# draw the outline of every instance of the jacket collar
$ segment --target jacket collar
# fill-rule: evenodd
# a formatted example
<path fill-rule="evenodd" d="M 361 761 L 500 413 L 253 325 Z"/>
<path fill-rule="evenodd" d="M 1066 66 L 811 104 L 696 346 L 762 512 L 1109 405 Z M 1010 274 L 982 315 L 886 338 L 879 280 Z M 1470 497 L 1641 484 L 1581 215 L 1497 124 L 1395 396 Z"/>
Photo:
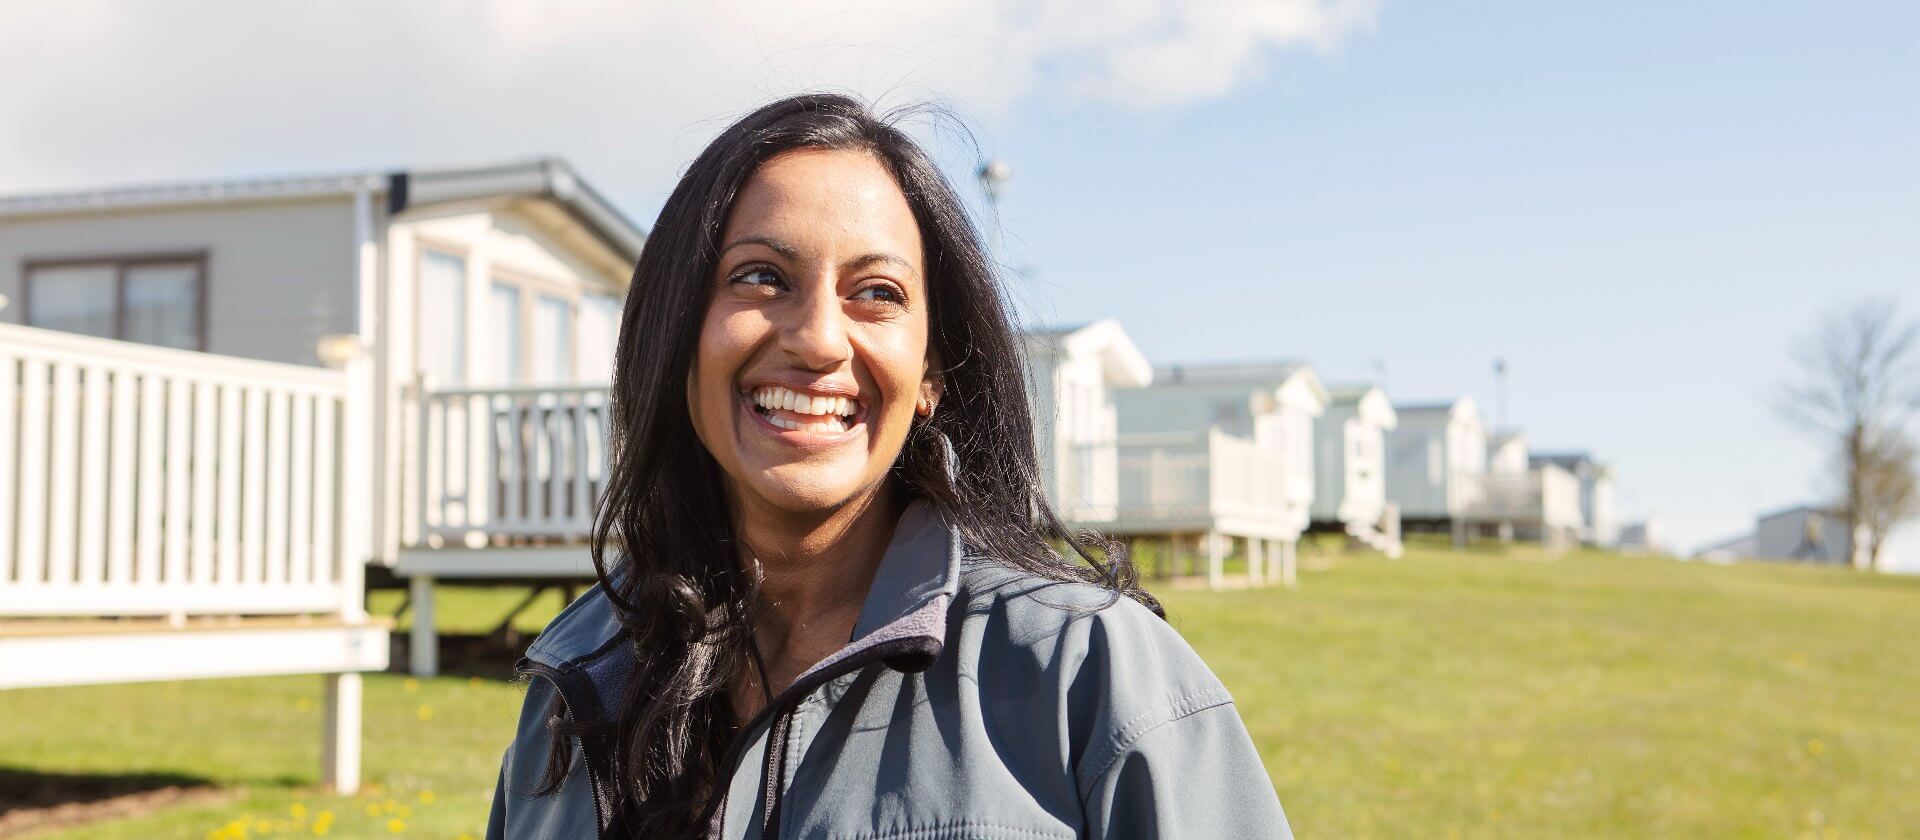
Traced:
<path fill-rule="evenodd" d="M 957 592 L 965 543 L 960 534 L 928 501 L 916 499 L 901 514 L 874 578 L 848 645 L 811 669 L 809 673 L 880 646 L 914 648 L 906 658 L 888 657 L 889 666 L 913 666 L 918 655 L 929 665 L 945 645 L 945 614 Z M 620 647 L 621 626 L 601 586 L 568 606 L 527 649 L 529 662 L 563 670 L 578 668 Z M 609 576 L 616 579 L 627 571 L 623 563 L 609 569 Z"/>

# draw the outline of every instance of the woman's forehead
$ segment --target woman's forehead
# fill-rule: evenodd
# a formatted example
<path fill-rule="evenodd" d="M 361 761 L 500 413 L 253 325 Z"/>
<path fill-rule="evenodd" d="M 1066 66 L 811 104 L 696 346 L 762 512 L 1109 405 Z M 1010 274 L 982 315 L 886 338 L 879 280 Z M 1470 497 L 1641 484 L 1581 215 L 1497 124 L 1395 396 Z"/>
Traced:
<path fill-rule="evenodd" d="M 746 237 L 765 237 L 781 241 L 802 252 L 821 251 L 840 253 L 849 249 L 892 251 L 917 265 L 921 265 L 920 234 L 912 209 L 890 171 L 871 152 L 838 150 L 797 150 L 779 155 L 763 163 L 748 180 L 732 206 L 724 238 L 728 243 Z"/>

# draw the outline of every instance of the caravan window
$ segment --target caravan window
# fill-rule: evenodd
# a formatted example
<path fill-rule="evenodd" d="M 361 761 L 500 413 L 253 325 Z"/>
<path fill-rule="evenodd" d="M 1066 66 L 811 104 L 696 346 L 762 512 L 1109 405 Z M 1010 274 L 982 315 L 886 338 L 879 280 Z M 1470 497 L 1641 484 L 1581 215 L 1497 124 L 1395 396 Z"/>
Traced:
<path fill-rule="evenodd" d="M 461 256 L 425 249 L 421 254 L 419 270 L 419 370 L 431 385 L 445 386 L 466 384 L 466 305 L 467 263 Z"/>
<path fill-rule="evenodd" d="M 33 326 L 170 347 L 198 350 L 206 348 L 203 322 L 205 275 L 205 255 L 195 254 L 27 262 L 23 298 L 26 324 Z"/>
<path fill-rule="evenodd" d="M 532 373 L 535 382 L 546 384 L 571 384 L 574 380 L 572 365 L 571 306 L 567 300 L 543 294 L 537 295 L 533 313 L 533 336 Z"/>

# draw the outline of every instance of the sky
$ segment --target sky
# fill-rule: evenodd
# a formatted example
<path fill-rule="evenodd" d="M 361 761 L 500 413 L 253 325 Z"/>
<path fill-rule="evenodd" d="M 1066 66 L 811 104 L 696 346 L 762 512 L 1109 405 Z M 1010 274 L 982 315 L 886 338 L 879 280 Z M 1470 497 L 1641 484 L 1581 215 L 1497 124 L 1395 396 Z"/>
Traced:
<path fill-rule="evenodd" d="M 1417 3 L 1400 0 L 1139 0 L 979 3 L 952 0 L 860 6 L 811 2 L 669 4 L 485 2 L 144 3 L 133 0 L 27 0 L 0 7 L 0 192 L 8 193 L 137 182 L 453 165 L 563 155 L 634 218 L 649 225 L 685 164 L 727 121 L 776 96 L 817 87 L 858 93 L 884 105 L 941 102 L 956 119 L 916 124 L 966 189 L 980 157 L 1004 159 L 1015 173 L 988 224 L 1000 246 L 1025 318 L 1033 324 L 1117 318 L 1153 361 L 1305 358 L 1329 380 L 1383 379 L 1396 401 L 1472 396 L 1497 421 L 1493 359 L 1510 368 L 1506 417 L 1540 449 L 1586 449 L 1615 467 L 1627 517 L 1657 516 L 1669 540 L 1684 549 L 1749 529 L 1756 512 L 1823 497 L 1822 452 L 1769 408 L 1795 339 L 1834 308 L 1878 298 L 1920 315 L 1920 4 L 1767 2 Z M 1920 571 L 1920 524 L 1894 550 Z"/>

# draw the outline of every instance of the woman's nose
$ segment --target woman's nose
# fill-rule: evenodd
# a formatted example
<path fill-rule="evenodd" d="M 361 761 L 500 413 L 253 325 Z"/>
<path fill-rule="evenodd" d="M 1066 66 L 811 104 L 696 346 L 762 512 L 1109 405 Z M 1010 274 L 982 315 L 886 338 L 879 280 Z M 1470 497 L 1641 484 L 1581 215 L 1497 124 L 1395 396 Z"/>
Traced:
<path fill-rule="evenodd" d="M 790 311 L 790 316 L 782 326 L 781 347 L 806 368 L 813 370 L 829 370 L 845 362 L 851 355 L 844 313 L 836 293 L 815 291 L 804 295 Z"/>

